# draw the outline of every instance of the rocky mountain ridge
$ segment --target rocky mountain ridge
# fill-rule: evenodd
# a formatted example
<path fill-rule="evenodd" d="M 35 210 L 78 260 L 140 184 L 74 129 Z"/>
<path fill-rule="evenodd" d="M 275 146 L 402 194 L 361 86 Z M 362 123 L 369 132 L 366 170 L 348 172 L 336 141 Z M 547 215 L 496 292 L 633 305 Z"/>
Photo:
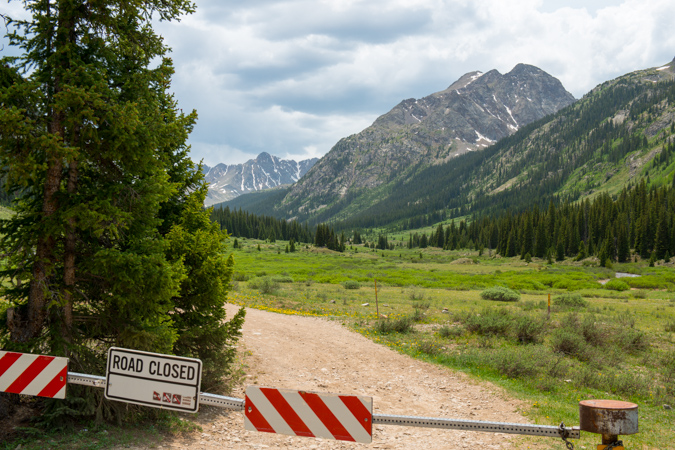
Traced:
<path fill-rule="evenodd" d="M 256 157 L 242 164 L 227 165 L 222 163 L 212 167 L 202 166 L 206 181 L 209 185 L 209 191 L 205 202 L 206 206 L 234 199 L 240 195 L 251 192 L 256 192 L 294 183 L 298 181 L 317 162 L 318 158 L 307 159 L 299 162 L 292 160 L 284 160 L 264 152 Z"/>
<path fill-rule="evenodd" d="M 281 204 L 275 206 L 276 214 L 301 219 L 316 215 L 322 220 L 337 220 L 364 209 L 378 197 L 386 195 L 391 184 L 411 176 L 418 169 L 445 162 L 466 152 L 480 150 L 518 130 L 522 126 L 557 111 L 575 100 L 556 78 L 533 66 L 520 64 L 504 76 L 494 69 L 486 73 L 474 72 L 466 74 L 446 89 L 418 100 L 412 99 L 404 100 L 361 132 L 341 140 L 297 183 L 293 185 Z"/>

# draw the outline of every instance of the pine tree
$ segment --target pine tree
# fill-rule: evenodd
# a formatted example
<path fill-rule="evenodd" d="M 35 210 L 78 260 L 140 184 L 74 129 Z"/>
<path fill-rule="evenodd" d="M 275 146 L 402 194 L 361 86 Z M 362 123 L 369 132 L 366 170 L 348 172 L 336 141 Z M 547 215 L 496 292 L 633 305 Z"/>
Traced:
<path fill-rule="evenodd" d="M 441 248 L 443 248 L 445 244 L 445 234 L 443 229 L 442 224 L 439 224 L 436 231 L 435 242 L 434 246 Z"/>
<path fill-rule="evenodd" d="M 226 324 L 223 305 L 233 262 L 224 256 L 226 235 L 208 219 L 210 212 L 202 209 L 206 189 L 201 171 L 187 156 L 187 138 L 196 120 L 196 113 L 183 114 L 168 91 L 173 70 L 165 45 L 151 28 L 153 14 L 170 21 L 193 11 L 193 4 L 181 0 L 118 2 L 103 2 L 24 1 L 32 17 L 28 22 L 13 22 L 19 26 L 9 41 L 26 52 L 15 60 L 2 62 L 23 70 L 27 77 L 4 84 L 0 89 L 0 159 L 6 190 L 21 197 L 15 205 L 16 215 L 1 224 L 3 253 L 11 254 L 3 274 L 14 283 L 4 286 L 3 296 L 13 304 L 1 347 L 71 355 L 70 370 L 102 373 L 106 349 L 111 345 L 204 358 L 205 380 L 220 381 L 232 355 L 231 347 L 243 320 L 243 311 Z M 92 319 L 74 322 L 74 314 Z"/>
<path fill-rule="evenodd" d="M 548 242 L 546 234 L 546 228 L 543 220 L 540 221 L 537 227 L 535 247 L 534 254 L 535 257 L 542 258 L 545 256 L 548 246 Z"/>
<path fill-rule="evenodd" d="M 622 263 L 627 262 L 630 257 L 630 248 L 627 229 L 626 220 L 620 220 L 620 223 L 618 224 L 617 241 L 617 262 Z M 624 216 L 622 219 L 626 218 Z"/>
<path fill-rule="evenodd" d="M 663 208 L 659 216 L 656 233 L 654 249 L 657 259 L 664 259 L 670 248 L 670 231 L 668 225 L 668 211 Z"/>

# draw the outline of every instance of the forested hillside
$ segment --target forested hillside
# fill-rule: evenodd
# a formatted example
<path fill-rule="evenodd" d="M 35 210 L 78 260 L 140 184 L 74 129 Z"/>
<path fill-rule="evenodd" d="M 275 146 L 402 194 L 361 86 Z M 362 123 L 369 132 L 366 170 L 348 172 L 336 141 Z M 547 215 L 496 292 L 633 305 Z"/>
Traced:
<path fill-rule="evenodd" d="M 649 188 L 669 184 L 675 170 L 675 60 L 664 67 L 631 73 L 600 85 L 577 102 L 552 115 L 522 127 L 516 132 L 482 151 L 471 152 L 431 166 L 421 161 L 406 169 L 409 176 L 398 180 L 369 198 L 375 198 L 373 204 L 351 208 L 350 204 L 360 201 L 357 193 L 347 193 L 337 202 L 313 213 L 302 213 L 311 226 L 329 221 L 337 231 L 381 227 L 389 229 L 415 229 L 451 218 L 474 214 L 478 216 L 499 214 L 509 211 L 515 213 L 537 205 L 543 210 L 551 200 L 562 203 L 592 198 L 603 192 L 616 195 L 625 187 L 645 181 Z M 287 189 L 239 199 L 237 205 L 252 213 L 277 215 L 275 208 L 287 194 Z M 362 211 L 349 216 L 349 211 Z"/>
<path fill-rule="evenodd" d="M 334 226 L 345 229 L 393 225 L 404 228 L 426 222 L 428 214 L 459 216 L 472 213 L 489 214 L 520 210 L 537 203 L 544 208 L 552 197 L 572 201 L 595 195 L 599 192 L 618 193 L 627 183 L 649 178 L 649 183 L 656 186 L 668 183 L 675 169 L 673 136 L 675 132 L 675 84 L 672 63 L 664 70 L 650 70 L 631 74 L 601 85 L 578 102 L 552 116 L 531 124 L 483 151 L 458 157 L 444 164 L 422 169 L 410 180 L 398 183 L 389 195 L 363 212 Z"/>
<path fill-rule="evenodd" d="M 431 246 L 452 250 L 462 248 L 473 248 L 487 252 L 494 251 L 503 256 L 510 257 L 519 255 L 523 258 L 535 257 L 562 260 L 569 256 L 580 260 L 596 254 L 603 265 L 609 261 L 626 262 L 630 259 L 634 248 L 634 257 L 652 260 L 669 260 L 675 253 L 675 177 L 672 185 L 648 189 L 645 180 L 631 190 L 625 189 L 614 199 L 608 194 L 604 193 L 592 200 L 587 199 L 577 203 L 566 202 L 558 205 L 551 201 L 548 207 L 542 210 L 536 205 L 517 214 L 507 212 L 498 217 L 486 216 L 467 222 L 463 220 L 456 225 L 454 220 L 444 228 L 441 224 L 432 234 L 410 233 L 408 248 Z"/>

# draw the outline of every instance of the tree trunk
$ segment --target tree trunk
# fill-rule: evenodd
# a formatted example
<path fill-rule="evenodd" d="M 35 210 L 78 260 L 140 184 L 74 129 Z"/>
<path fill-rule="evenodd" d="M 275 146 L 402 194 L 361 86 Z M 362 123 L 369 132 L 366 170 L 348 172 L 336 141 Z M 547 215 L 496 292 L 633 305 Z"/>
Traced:
<path fill-rule="evenodd" d="M 22 325 L 16 328 L 16 335 L 12 338 L 20 342 L 25 342 L 38 336 L 43 329 L 46 312 L 47 299 L 46 295 L 49 291 L 49 282 L 48 278 L 52 269 L 55 245 L 55 238 L 46 232 L 38 238 L 31 282 L 29 290 L 28 307 L 28 317 L 22 320 Z M 58 206 L 56 196 L 61 182 L 63 165 L 61 160 L 58 156 L 51 159 L 46 176 L 42 212 L 42 220 L 45 221 L 56 212 Z M 62 136 L 61 118 L 57 116 L 51 125 L 52 131 Z"/>
<path fill-rule="evenodd" d="M 68 343 L 72 343 L 73 306 L 72 299 L 75 286 L 75 275 L 76 245 L 75 218 L 68 218 L 67 230 L 64 245 L 64 288 L 63 299 L 64 299 L 62 328 L 64 338 Z M 76 192 L 77 188 L 78 166 L 77 160 L 69 162 L 68 173 L 67 192 L 71 198 Z"/>

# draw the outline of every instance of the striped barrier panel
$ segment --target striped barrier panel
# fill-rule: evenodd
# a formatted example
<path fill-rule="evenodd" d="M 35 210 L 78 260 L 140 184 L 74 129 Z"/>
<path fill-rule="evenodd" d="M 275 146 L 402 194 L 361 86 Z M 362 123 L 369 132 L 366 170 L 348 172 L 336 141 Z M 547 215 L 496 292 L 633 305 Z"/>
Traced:
<path fill-rule="evenodd" d="M 68 375 L 68 358 L 28 354 L 4 351 L 0 351 L 0 392 L 64 399 L 66 394 L 66 386 Z"/>
<path fill-rule="evenodd" d="M 372 443 L 372 397 L 351 396 L 252 386 L 246 389 L 245 404 L 245 430 L 309 437 L 365 443 Z"/>

